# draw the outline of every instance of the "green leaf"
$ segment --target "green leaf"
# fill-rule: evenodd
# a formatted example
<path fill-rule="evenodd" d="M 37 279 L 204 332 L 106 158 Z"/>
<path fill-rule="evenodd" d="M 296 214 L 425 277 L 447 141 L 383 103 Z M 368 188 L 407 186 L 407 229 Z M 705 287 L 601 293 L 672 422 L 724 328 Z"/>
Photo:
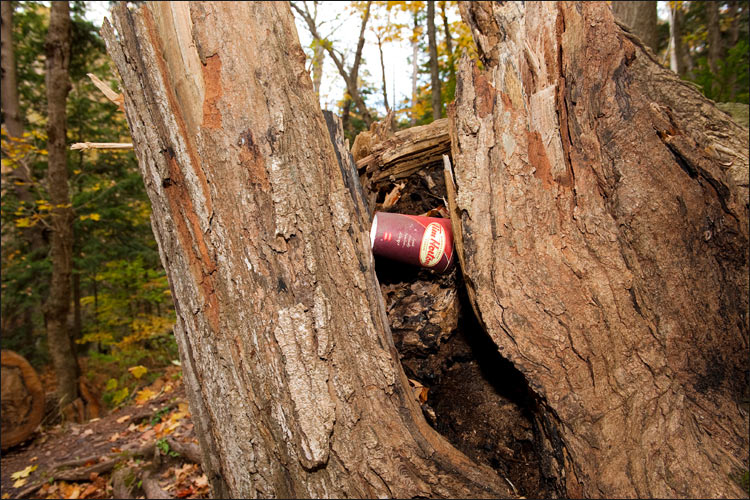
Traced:
<path fill-rule="evenodd" d="M 117 389 L 118 385 L 118 381 L 114 378 L 110 378 L 107 382 L 105 387 L 105 391 L 109 392 L 114 390 Z"/>
<path fill-rule="evenodd" d="M 128 387 L 122 387 L 122 388 L 115 392 L 112 399 L 113 404 L 116 405 L 120 404 L 129 394 L 129 390 Z"/>

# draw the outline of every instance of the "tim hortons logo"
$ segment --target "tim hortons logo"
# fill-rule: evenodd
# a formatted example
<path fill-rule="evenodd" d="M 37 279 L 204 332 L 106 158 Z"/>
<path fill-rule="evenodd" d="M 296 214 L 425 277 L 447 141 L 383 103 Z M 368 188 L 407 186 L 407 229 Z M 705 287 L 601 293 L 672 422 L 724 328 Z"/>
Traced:
<path fill-rule="evenodd" d="M 434 267 L 442 258 L 444 253 L 446 238 L 443 227 L 439 223 L 433 222 L 427 226 L 422 239 L 420 249 L 420 263 L 426 267 Z"/>

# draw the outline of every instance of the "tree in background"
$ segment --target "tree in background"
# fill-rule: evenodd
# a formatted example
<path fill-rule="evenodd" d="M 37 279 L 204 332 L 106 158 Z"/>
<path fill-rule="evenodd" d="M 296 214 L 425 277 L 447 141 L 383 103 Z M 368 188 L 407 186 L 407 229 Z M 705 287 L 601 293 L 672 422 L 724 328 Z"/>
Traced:
<path fill-rule="evenodd" d="M 689 65 L 691 61 L 687 56 L 682 38 L 683 10 L 680 5 L 684 2 L 673 1 L 669 3 L 668 13 L 669 17 L 669 42 L 668 46 L 669 62 L 669 67 L 681 77 L 685 77 L 690 74 L 691 68 Z"/>
<path fill-rule="evenodd" d="M 372 15 L 373 18 L 369 28 L 375 37 L 379 50 L 380 62 L 382 77 L 382 86 L 383 100 L 386 113 L 390 112 L 391 108 L 388 98 L 386 75 L 383 48 L 384 44 L 400 41 L 405 25 L 395 22 L 392 17 L 393 2 L 383 1 L 373 2 L 375 9 Z M 391 97 L 395 100 L 395 94 Z"/>
<path fill-rule="evenodd" d="M 45 319 L 49 349 L 57 378 L 57 399 L 61 407 L 76 401 L 78 394 L 78 381 L 79 369 L 67 320 L 71 302 L 71 283 L 73 232 L 73 212 L 69 196 L 67 161 L 66 126 L 66 101 L 70 86 L 69 73 L 71 38 L 71 26 L 68 2 L 52 2 L 48 32 L 45 44 L 46 60 L 46 80 L 48 119 L 47 124 L 48 150 L 47 187 L 51 207 L 49 220 L 51 228 L 50 255 L 52 270 L 49 292 L 45 305 Z"/>
<path fill-rule="evenodd" d="M 346 131 L 349 118 L 349 112 L 352 102 L 356 108 L 366 128 L 374 121 L 362 95 L 359 77 L 362 60 L 362 52 L 365 42 L 365 34 L 370 14 L 372 1 L 362 2 L 352 2 L 351 7 L 361 20 L 358 41 L 351 66 L 346 67 L 346 57 L 342 52 L 334 48 L 333 43 L 330 38 L 323 37 L 319 31 L 314 17 L 310 10 L 306 1 L 290 3 L 296 13 L 306 24 L 313 39 L 325 49 L 346 84 L 347 93 L 342 115 Z"/>
<path fill-rule="evenodd" d="M 431 82 L 432 106 L 433 119 L 441 119 L 442 113 L 441 84 L 439 70 L 438 54 L 436 36 L 435 19 L 435 4 L 434 0 L 427 1 L 427 25 L 428 39 Z"/>
<path fill-rule="evenodd" d="M 718 102 L 735 102 L 748 103 L 748 70 L 750 63 L 748 36 L 748 5 L 744 2 L 700 2 L 680 2 L 676 7 L 684 13 L 684 22 L 682 26 L 682 39 L 693 68 L 691 80 L 699 85 L 706 96 Z"/>
<path fill-rule="evenodd" d="M 641 38 L 646 45 L 656 54 L 658 47 L 657 10 L 657 1 L 615 1 L 611 2 L 612 10 L 615 18 L 631 28 L 633 32 Z"/>
<path fill-rule="evenodd" d="M 176 348 L 171 331 L 174 316 L 169 291 L 149 222 L 150 210 L 133 152 L 66 151 L 66 165 L 73 226 L 72 262 L 66 326 L 76 343 L 75 348 L 86 379 L 105 389 L 103 398 L 114 405 L 123 401 L 137 382 L 126 369 L 136 364 L 154 368 L 145 378 L 157 377 L 156 369 L 176 358 Z M 41 304 L 48 302 L 52 266 L 49 251 L 53 206 L 47 180 L 47 93 L 44 43 L 50 16 L 50 8 L 35 2 L 16 3 L 14 13 L 9 2 L 3 2 L 3 70 L 6 66 L 6 49 L 13 49 L 17 65 L 18 110 L 23 133 L 14 138 L 6 127 L 10 120 L 4 119 L 2 141 L 2 347 L 17 351 L 41 369 L 50 359 Z M 89 72 L 108 82 L 115 80 L 97 28 L 85 18 L 85 3 L 71 1 L 70 62 L 68 68 L 71 88 L 66 100 L 67 142 L 130 142 L 124 114 L 95 88 L 87 76 Z M 3 71 L 3 113 L 11 102 L 5 88 L 8 71 Z M 9 10 L 13 20 L 5 20 Z M 26 235 L 35 235 L 35 242 Z"/>

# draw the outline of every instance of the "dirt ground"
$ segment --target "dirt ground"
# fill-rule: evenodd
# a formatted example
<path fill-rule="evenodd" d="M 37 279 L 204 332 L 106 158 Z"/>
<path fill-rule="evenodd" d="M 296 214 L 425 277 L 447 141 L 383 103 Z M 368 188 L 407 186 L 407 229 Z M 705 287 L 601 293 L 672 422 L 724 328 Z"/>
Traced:
<path fill-rule="evenodd" d="M 111 472 L 117 468 L 130 467 L 137 472 L 149 471 L 160 487 L 172 497 L 187 498 L 209 498 L 209 486 L 199 464 L 182 456 L 175 457 L 175 451 L 168 448 L 168 438 L 196 451 L 197 443 L 180 377 L 166 376 L 156 381 L 161 387 L 154 398 L 146 402 L 121 407 L 103 417 L 80 424 L 62 423 L 35 433 L 28 441 L 2 452 L 0 474 L 2 498 L 118 498 L 113 490 Z M 159 451 L 146 456 L 129 454 L 148 448 L 150 443 Z M 143 497 L 142 486 L 135 483 L 132 495 Z M 118 462 L 116 466 L 107 466 L 112 461 Z M 25 478 L 22 472 L 31 470 Z"/>

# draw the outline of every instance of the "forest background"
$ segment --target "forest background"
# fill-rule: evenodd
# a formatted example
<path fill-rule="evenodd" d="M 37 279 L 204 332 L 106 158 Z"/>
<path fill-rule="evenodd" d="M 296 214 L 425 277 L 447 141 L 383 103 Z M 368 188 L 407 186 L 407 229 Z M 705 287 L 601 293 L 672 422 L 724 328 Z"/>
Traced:
<path fill-rule="evenodd" d="M 110 409 L 125 404 L 136 396 L 136 390 L 179 361 L 172 330 L 174 315 L 170 292 L 149 223 L 150 209 L 134 154 L 126 150 L 69 150 L 77 142 L 131 142 L 123 112 L 97 89 L 87 75 L 91 73 L 119 92 L 117 78 L 98 32 L 97 11 L 110 2 L 70 2 L 69 93 L 62 97 L 65 114 L 63 175 L 52 175 L 49 139 L 60 132 L 51 120 L 47 83 L 50 8 L 48 2 L 3 2 L 2 189 L 2 347 L 22 354 L 41 373 L 46 392 L 61 400 L 76 398 L 74 393 L 66 395 L 53 368 L 50 346 L 61 340 L 50 328 L 62 313 L 62 334 L 72 357 L 68 366 L 85 379 Z M 396 129 L 424 124 L 445 115 L 445 106 L 453 100 L 457 59 L 464 52 L 477 57 L 468 28 L 461 22 L 456 2 L 357 2 L 349 2 L 334 15 L 326 2 L 291 2 L 311 76 L 322 106 L 341 115 L 348 141 L 393 110 Z M 748 9 L 744 2 L 677 2 L 652 2 L 612 2 L 617 17 L 634 25 L 645 18 L 644 10 L 630 12 L 635 4 L 646 4 L 654 19 L 641 35 L 659 61 L 699 87 L 708 98 L 728 105 L 746 128 L 749 80 Z M 60 240 L 68 250 L 69 271 L 60 273 L 61 260 L 50 248 Z"/>

